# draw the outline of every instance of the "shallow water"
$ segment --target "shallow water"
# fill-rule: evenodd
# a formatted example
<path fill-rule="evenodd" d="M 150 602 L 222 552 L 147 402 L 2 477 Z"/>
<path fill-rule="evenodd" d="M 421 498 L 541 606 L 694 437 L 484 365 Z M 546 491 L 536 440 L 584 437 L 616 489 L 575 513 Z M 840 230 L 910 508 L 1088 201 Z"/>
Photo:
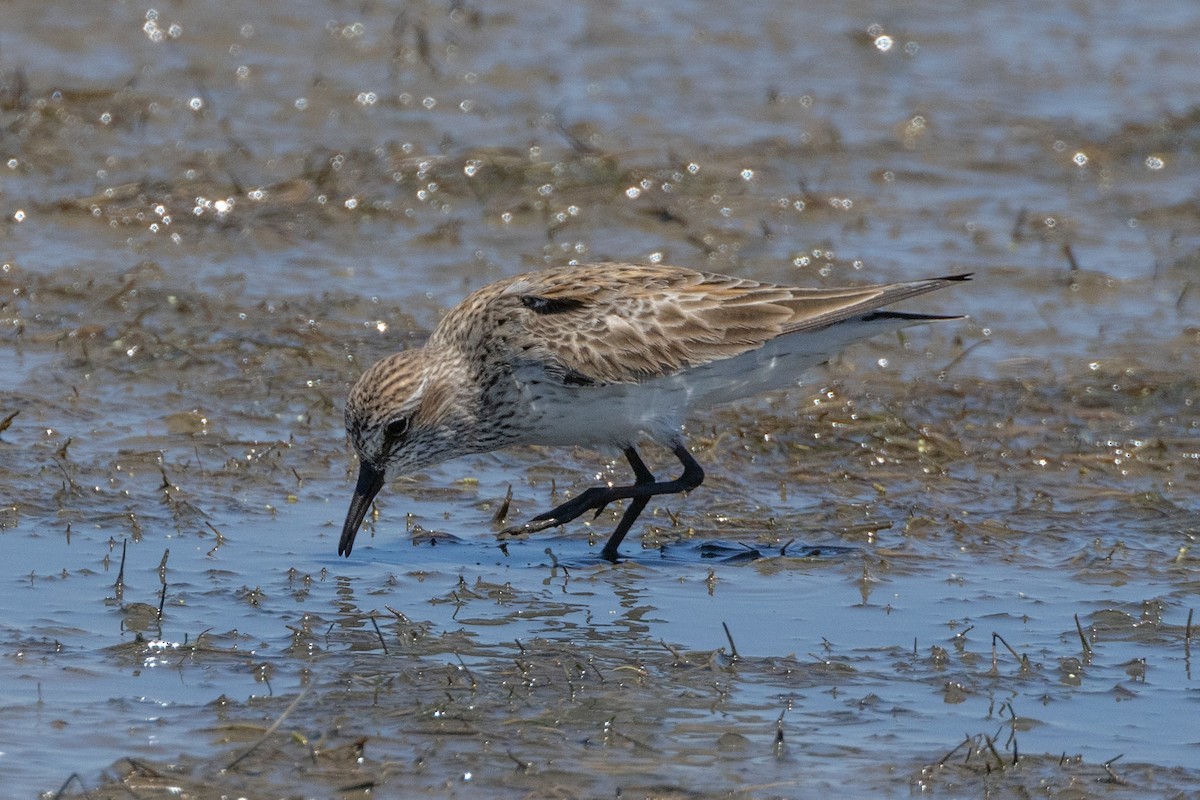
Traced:
<path fill-rule="evenodd" d="M 836 789 L 849 796 L 1191 796 L 1200 777 L 1193 652 L 1198 568 L 1200 226 L 1195 187 L 1200 137 L 1200 9 L 1193 4 L 1039 3 L 955 9 L 939 4 L 618 5 L 263 4 L 235 11 L 217 2 L 59 9 L 10 2 L 0 40 L 0 417 L 0 535 L 6 555 L 0 599 L 0 779 L 7 795 L 111 796 L 414 793 L 490 797 L 798 797 Z M 860 345 L 789 393 L 702 414 L 690 434 L 709 478 L 698 492 L 651 506 L 617 566 L 597 559 L 616 514 L 498 546 L 495 512 L 512 485 L 511 523 L 597 481 L 624 479 L 611 453 L 525 449 L 460 460 L 393 482 L 348 560 L 333 555 L 355 468 L 340 427 L 345 389 L 373 358 L 421 342 L 447 306 L 487 281 L 541 265 L 606 259 L 663 261 L 790 283 L 832 285 L 974 271 L 977 279 L 905 306 L 972 317 Z"/>

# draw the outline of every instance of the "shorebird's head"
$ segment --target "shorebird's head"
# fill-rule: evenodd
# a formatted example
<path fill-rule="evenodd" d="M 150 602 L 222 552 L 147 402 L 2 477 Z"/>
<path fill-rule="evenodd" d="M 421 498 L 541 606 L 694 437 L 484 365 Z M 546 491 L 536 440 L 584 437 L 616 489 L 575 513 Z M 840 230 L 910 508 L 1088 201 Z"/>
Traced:
<path fill-rule="evenodd" d="M 357 532 L 373 500 L 390 474 L 404 474 L 442 461 L 461 453 L 461 403 L 456 404 L 453 387 L 440 362 L 422 348 L 400 352 L 382 359 L 367 370 L 351 389 L 345 411 L 345 423 L 349 439 L 359 459 L 359 474 L 339 544 L 339 555 L 349 555 Z"/>

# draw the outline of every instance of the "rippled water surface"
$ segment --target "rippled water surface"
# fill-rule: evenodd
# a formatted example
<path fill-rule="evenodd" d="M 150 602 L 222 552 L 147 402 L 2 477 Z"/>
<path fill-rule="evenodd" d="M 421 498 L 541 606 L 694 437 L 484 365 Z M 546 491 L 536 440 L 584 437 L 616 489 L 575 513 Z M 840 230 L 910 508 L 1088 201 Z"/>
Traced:
<path fill-rule="evenodd" d="M 834 790 L 851 797 L 1198 796 L 1200 691 L 1195 673 L 1200 461 L 1199 5 L 1181 0 L 1145 7 L 1100 0 L 1067 4 L 697 4 L 223 3 L 7 4 L 0 32 L 0 455 L 0 780 L 6 796 L 115 796 L 807 797 Z M 618 511 L 500 546 L 498 513 L 511 486 L 510 524 L 600 481 L 626 480 L 611 452 L 521 449 L 454 461 L 390 484 L 347 560 L 334 555 L 355 469 L 340 422 L 347 387 L 375 357 L 421 343 L 444 310 L 473 288 L 529 268 L 601 260 L 657 261 L 803 285 L 879 282 L 971 271 L 976 278 L 905 306 L 968 318 L 858 345 L 790 393 L 702 413 L 689 431 L 708 478 L 699 491 L 651 505 L 615 566 L 597 557 Z M 671 455 L 647 447 L 652 465 L 667 471 Z"/>

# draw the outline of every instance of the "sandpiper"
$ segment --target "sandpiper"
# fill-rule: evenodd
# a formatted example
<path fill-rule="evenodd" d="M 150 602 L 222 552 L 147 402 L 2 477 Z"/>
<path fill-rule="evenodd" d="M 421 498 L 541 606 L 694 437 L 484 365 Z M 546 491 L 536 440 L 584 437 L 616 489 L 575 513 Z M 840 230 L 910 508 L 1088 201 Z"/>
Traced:
<path fill-rule="evenodd" d="M 967 274 L 909 282 L 834 289 L 794 288 L 682 268 L 611 263 L 551 269 L 518 275 L 480 288 L 446 314 L 423 348 L 398 352 L 372 365 L 351 388 L 345 411 L 346 429 L 359 461 L 358 477 L 337 553 L 348 556 L 365 515 L 389 474 L 407 473 L 454 457 L 522 444 L 620 448 L 634 472 L 632 485 L 592 487 L 507 534 L 535 531 L 569 522 L 587 511 L 598 514 L 614 500 L 630 501 L 600 555 L 615 561 L 622 540 L 652 496 L 690 491 L 701 484 L 705 473 L 686 447 L 682 426 L 689 410 L 798 384 L 801 371 L 824 361 L 853 341 L 924 322 L 961 318 L 879 310 L 886 305 L 969 279 Z M 658 481 L 634 447 L 644 437 L 669 447 L 684 468 L 678 479 Z"/>

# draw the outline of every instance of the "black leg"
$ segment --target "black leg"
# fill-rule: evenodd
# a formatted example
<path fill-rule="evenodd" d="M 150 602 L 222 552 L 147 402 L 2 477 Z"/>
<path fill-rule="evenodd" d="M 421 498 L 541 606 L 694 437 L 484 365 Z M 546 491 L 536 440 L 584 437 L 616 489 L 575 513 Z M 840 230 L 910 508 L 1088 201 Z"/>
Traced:
<path fill-rule="evenodd" d="M 673 452 L 685 469 L 678 479 L 658 482 L 632 446 L 625 449 L 624 453 L 635 473 L 635 483 L 629 486 L 593 487 L 548 512 L 536 516 L 525 526 L 504 531 L 510 535 L 533 532 L 570 522 L 590 510 L 597 515 L 612 501 L 625 499 L 632 500 L 602 551 L 602 557 L 615 561 L 619 545 L 651 498 L 658 495 L 687 492 L 700 485 L 704 477 L 703 469 L 681 442 L 674 445 Z"/>
<path fill-rule="evenodd" d="M 649 502 L 650 496 L 634 497 L 623 514 L 616 528 L 610 536 L 601 553 L 601 557 L 611 562 L 616 562 L 618 554 L 618 547 L 640 514 Z M 635 486 L 651 484 L 655 483 L 655 478 L 638 454 L 634 447 L 630 446 L 623 451 L 635 474 Z"/>

